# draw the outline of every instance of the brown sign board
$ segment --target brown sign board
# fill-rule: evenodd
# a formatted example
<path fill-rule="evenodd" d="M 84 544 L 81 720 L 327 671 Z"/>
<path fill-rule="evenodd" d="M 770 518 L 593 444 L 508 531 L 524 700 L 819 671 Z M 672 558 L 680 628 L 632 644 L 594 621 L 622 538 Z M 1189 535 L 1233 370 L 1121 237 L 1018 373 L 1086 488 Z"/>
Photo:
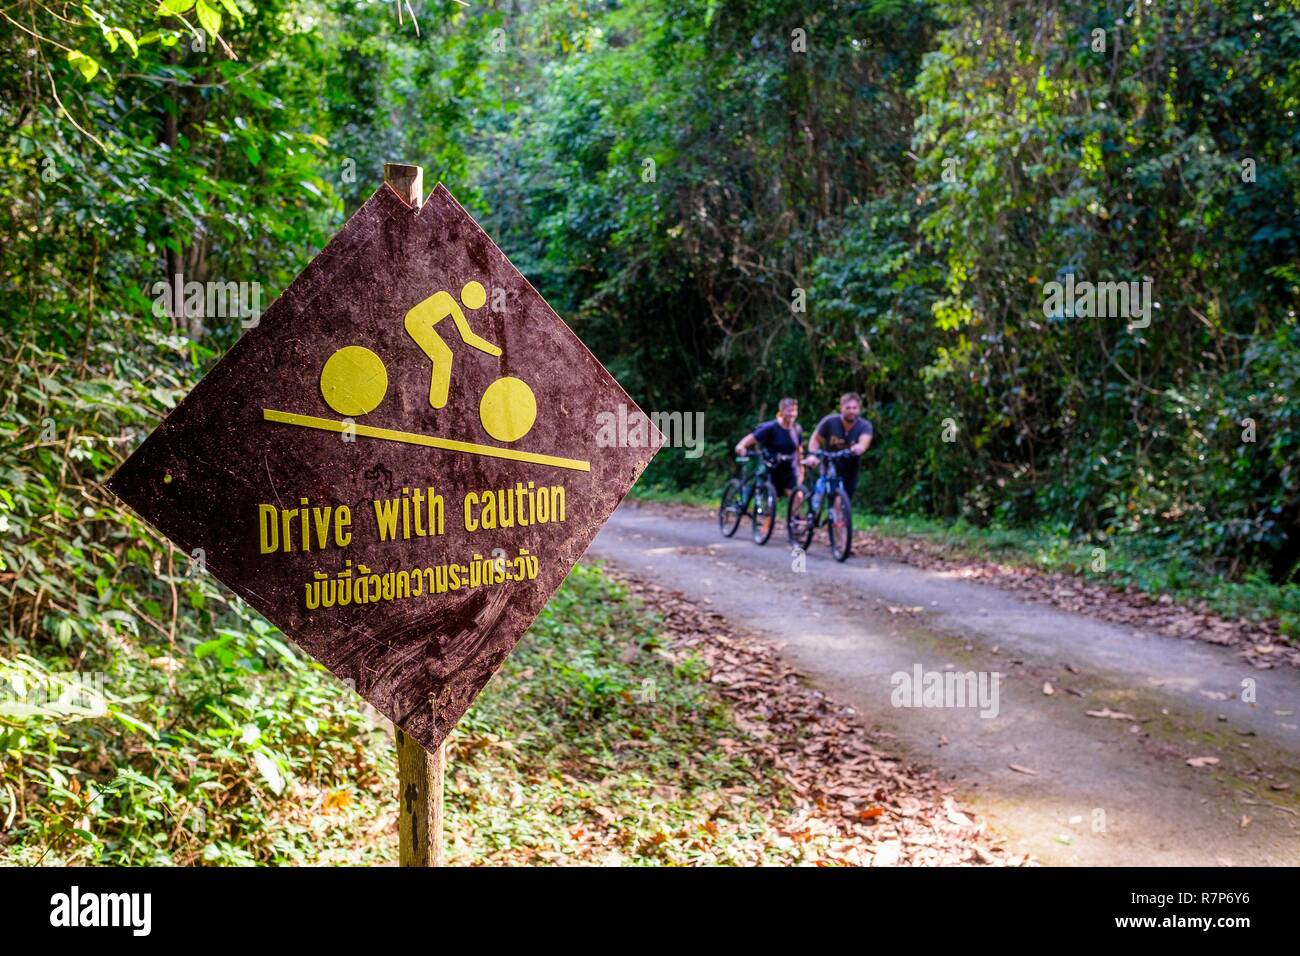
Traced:
<path fill-rule="evenodd" d="M 108 481 L 112 491 L 393 721 L 430 752 L 441 742 L 507 656 L 652 457 L 659 436 L 624 391 L 441 183 L 422 206 L 414 209 L 385 184 L 350 218 L 341 231 Z M 645 422 L 640 441 L 599 442 L 600 426 L 611 416 Z"/>

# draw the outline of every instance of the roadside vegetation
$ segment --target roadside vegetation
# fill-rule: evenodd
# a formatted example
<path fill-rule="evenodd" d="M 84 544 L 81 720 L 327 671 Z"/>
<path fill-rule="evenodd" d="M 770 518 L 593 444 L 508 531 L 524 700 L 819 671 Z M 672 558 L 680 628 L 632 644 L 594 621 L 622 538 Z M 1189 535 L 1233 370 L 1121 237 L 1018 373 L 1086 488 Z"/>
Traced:
<path fill-rule="evenodd" d="M 387 724 L 325 670 L 293 649 L 239 602 L 206 584 L 195 588 L 218 623 L 211 637 L 186 627 L 173 640 L 161 629 L 167 615 L 134 619 L 155 635 L 106 643 L 101 651 L 70 645 L 82 676 L 103 667 L 102 685 L 72 684 L 46 648 L 43 657 L 20 653 L 0 663 L 0 862 L 7 864 L 213 865 L 386 863 L 395 859 L 396 765 Z M 814 862 L 843 852 L 844 835 L 799 821 L 798 798 L 751 730 L 737 724 L 731 702 L 709 681 L 711 666 L 688 648 L 675 649 L 658 616 L 597 567 L 579 565 L 448 740 L 447 832 L 448 862 L 465 865 L 526 863 L 699 865 Z M 972 851 L 960 832 L 926 843 L 962 859 Z M 885 811 L 865 805 L 850 811 L 868 833 Z M 806 727 L 781 740 L 797 752 Z M 810 782 L 824 785 L 837 774 L 812 772 Z"/>
<path fill-rule="evenodd" d="M 448 804 L 453 833 L 449 851 L 452 863 L 657 863 L 661 864 L 799 862 L 798 846 L 771 830 L 773 809 L 792 805 L 776 769 L 756 762 L 747 747 L 719 743 L 753 739 L 733 722 L 730 706 L 708 682 L 708 665 L 694 654 L 672 655 L 658 619 L 597 567 L 579 565 L 459 726 L 450 746 Z"/>

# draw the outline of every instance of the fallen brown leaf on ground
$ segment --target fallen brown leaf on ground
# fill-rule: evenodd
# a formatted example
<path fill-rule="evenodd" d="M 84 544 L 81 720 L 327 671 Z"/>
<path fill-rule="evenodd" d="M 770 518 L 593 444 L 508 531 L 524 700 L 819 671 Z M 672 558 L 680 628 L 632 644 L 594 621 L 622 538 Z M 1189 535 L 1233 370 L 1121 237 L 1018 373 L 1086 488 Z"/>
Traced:
<path fill-rule="evenodd" d="M 1113 711 L 1108 708 L 1103 708 L 1099 710 L 1089 710 L 1085 711 L 1087 716 L 1098 718 L 1103 718 L 1132 721 L 1137 719 L 1133 715 L 1117 711 Z"/>

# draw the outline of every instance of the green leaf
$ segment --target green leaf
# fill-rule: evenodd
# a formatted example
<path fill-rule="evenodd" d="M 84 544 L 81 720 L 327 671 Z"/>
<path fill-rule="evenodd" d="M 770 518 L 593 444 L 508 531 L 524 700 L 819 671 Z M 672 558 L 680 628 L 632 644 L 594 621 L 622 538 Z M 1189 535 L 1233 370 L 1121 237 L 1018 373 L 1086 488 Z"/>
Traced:
<path fill-rule="evenodd" d="M 200 644 L 194 649 L 194 654 L 197 659 L 201 659 L 212 654 L 226 645 L 232 638 L 228 635 L 224 635 L 220 637 Z"/>
<path fill-rule="evenodd" d="M 130 49 L 133 57 L 138 56 L 138 43 L 132 31 L 123 27 L 116 27 L 115 30 L 117 34 Z"/>
<path fill-rule="evenodd" d="M 96 60 L 78 50 L 70 50 L 67 56 L 68 61 L 78 68 L 86 82 L 91 80 L 99 73 L 100 65 Z"/>
<path fill-rule="evenodd" d="M 242 14 L 238 7 L 233 0 L 221 0 L 221 4 L 235 21 L 242 26 L 244 21 Z"/>
<path fill-rule="evenodd" d="M 285 787 L 285 781 L 274 760 L 264 752 L 259 751 L 254 754 L 254 758 L 258 771 L 271 789 L 277 796 L 281 794 Z"/>
<path fill-rule="evenodd" d="M 197 0 L 196 11 L 200 23 L 212 38 L 216 38 L 221 28 L 222 20 L 220 11 L 209 5 L 203 0 Z"/>
<path fill-rule="evenodd" d="M 142 732 L 154 739 L 158 739 L 158 734 L 155 728 L 150 725 L 131 716 L 113 707 L 109 712 L 115 719 L 127 727 L 134 730 Z"/>
<path fill-rule="evenodd" d="M 162 792 L 162 786 L 156 781 L 143 775 L 132 769 L 126 768 L 118 768 L 117 776 L 109 786 L 116 788 L 124 781 L 132 783 L 145 789 L 160 793 Z"/>
<path fill-rule="evenodd" d="M 158 16 L 178 16 L 184 13 L 194 6 L 195 0 L 162 0 L 158 10 Z"/>

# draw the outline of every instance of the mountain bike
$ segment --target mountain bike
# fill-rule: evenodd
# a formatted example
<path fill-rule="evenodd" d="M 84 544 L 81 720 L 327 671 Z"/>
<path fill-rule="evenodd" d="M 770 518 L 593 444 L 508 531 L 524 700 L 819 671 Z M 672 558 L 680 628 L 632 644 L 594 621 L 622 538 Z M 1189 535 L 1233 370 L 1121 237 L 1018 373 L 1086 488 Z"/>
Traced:
<path fill-rule="evenodd" d="M 718 514 L 719 530 L 724 537 L 732 537 L 746 513 L 752 517 L 752 538 L 755 544 L 764 545 L 770 538 L 776 522 L 777 492 L 770 476 L 771 469 L 782 462 L 793 461 L 794 456 L 790 454 L 767 455 L 760 452 L 751 452 L 735 459 L 738 464 L 737 473 L 723 488 Z M 744 467 L 751 462 L 755 464 L 751 470 Z"/>
<path fill-rule="evenodd" d="M 811 490 L 804 485 L 796 490 L 791 501 L 787 521 L 787 530 L 790 544 L 807 551 L 817 528 L 825 525 L 828 531 L 832 553 L 837 561 L 844 562 L 852 551 L 852 515 L 850 499 L 837 472 L 835 463 L 852 455 L 852 450 L 846 449 L 834 452 L 819 451 L 813 452 L 819 459 L 819 474 Z"/>

